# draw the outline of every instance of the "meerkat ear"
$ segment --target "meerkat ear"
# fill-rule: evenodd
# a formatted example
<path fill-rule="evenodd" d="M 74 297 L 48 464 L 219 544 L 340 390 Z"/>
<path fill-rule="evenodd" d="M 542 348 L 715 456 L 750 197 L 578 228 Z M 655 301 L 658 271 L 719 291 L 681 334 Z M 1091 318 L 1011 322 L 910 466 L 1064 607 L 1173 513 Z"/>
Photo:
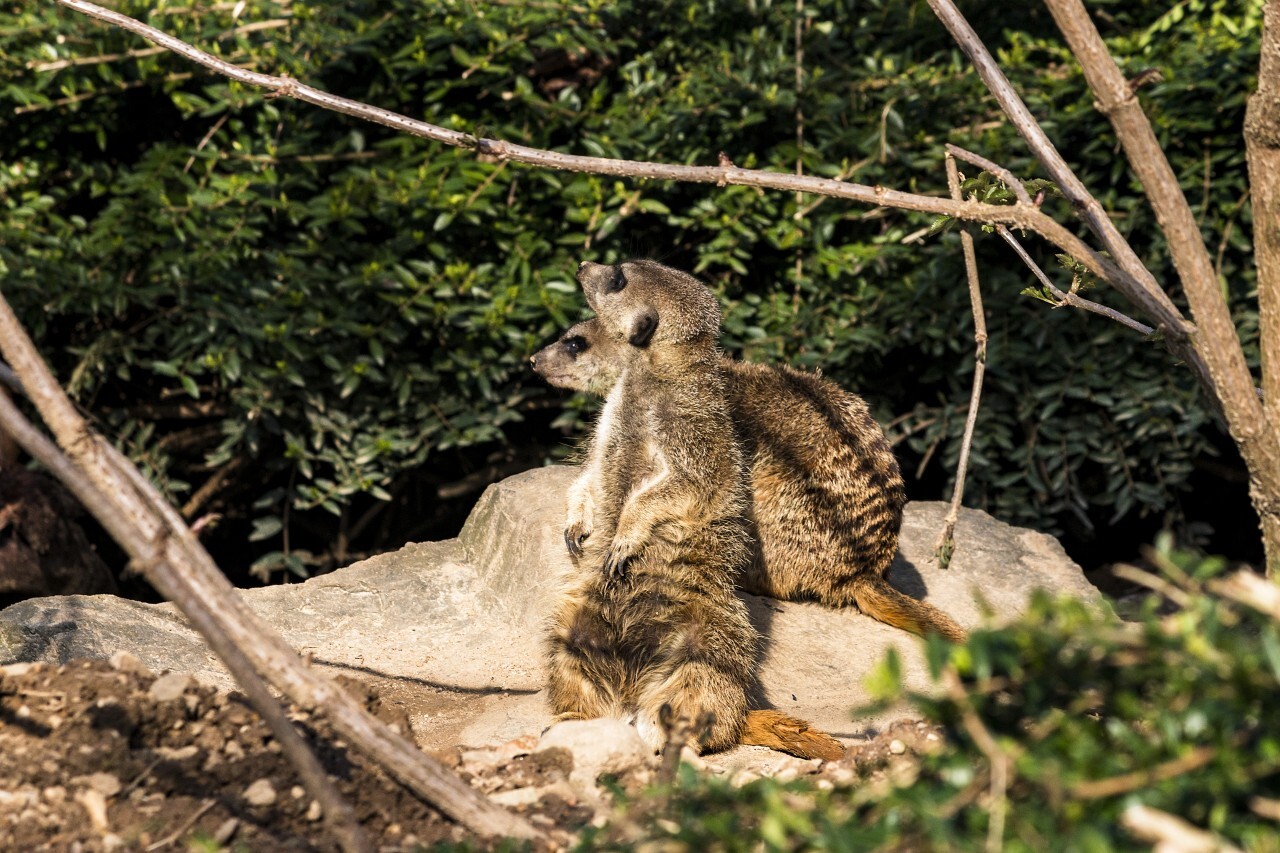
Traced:
<path fill-rule="evenodd" d="M 657 328 L 659 319 L 656 310 L 649 308 L 634 315 L 631 321 L 628 341 L 632 346 L 643 347 L 648 344 Z"/>

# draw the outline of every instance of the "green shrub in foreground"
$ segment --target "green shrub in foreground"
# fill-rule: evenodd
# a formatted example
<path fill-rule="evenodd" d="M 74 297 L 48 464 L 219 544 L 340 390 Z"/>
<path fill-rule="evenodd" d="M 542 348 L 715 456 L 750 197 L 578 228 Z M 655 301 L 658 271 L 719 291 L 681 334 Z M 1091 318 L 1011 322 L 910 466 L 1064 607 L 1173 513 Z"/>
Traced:
<path fill-rule="evenodd" d="M 1120 815 L 1131 804 L 1143 804 L 1172 814 L 1254 853 L 1280 850 L 1278 823 L 1257 814 L 1258 799 L 1280 798 L 1280 713 L 1276 703 L 1280 673 L 1280 632 L 1274 619 L 1217 595 L 1203 582 L 1222 571 L 1222 563 L 1164 552 L 1158 560 L 1186 603 L 1170 616 L 1157 615 L 1154 602 L 1134 622 L 1125 622 L 1074 601 L 1037 600 L 1027 615 L 1005 630 L 976 632 L 965 648 L 931 644 L 928 657 L 936 680 L 953 685 L 940 696 L 909 695 L 926 717 L 946 726 L 946 748 L 921 758 L 917 772 L 888 785 L 863 783 L 833 793 L 763 780 L 736 790 L 721 780 L 682 775 L 665 813 L 646 817 L 645 839 L 667 849 L 724 850 L 985 850 L 997 840 L 1005 851 L 1095 851 L 1151 849 L 1120 827 Z M 974 736 L 989 735 L 1010 764 L 1004 795 L 992 784 L 992 762 Z M 888 660 L 874 678 L 885 701 L 900 698 L 896 660 Z M 639 846 L 609 829 L 585 842 L 594 849 Z M 633 804 L 633 818 L 645 805 Z"/>

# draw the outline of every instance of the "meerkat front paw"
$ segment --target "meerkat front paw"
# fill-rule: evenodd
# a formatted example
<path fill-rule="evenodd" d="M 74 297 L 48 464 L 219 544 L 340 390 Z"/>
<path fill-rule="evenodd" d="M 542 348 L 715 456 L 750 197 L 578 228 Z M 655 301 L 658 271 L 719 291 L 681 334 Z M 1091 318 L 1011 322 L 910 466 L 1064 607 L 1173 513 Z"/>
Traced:
<path fill-rule="evenodd" d="M 583 523 L 579 521 L 568 526 L 564 531 L 564 540 L 568 551 L 571 556 L 576 558 L 582 556 L 583 552 L 583 542 L 590 536 L 590 531 L 586 529 Z"/>
<path fill-rule="evenodd" d="M 564 535 L 565 544 L 569 554 L 575 558 L 580 557 L 583 553 L 583 544 L 590 535 L 593 528 L 593 513 L 592 502 L 587 494 L 577 501 L 571 500 Z"/>
<path fill-rule="evenodd" d="M 624 580 L 631 564 L 640 553 L 641 547 L 626 540 L 615 538 L 606 556 L 604 566 L 604 573 L 607 580 L 613 582 Z"/>

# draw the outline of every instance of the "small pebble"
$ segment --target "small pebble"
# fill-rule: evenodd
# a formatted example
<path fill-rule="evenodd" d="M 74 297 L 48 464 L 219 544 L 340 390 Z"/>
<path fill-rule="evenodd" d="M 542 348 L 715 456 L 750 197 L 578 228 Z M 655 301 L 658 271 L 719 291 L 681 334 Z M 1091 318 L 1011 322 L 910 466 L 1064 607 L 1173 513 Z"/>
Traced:
<path fill-rule="evenodd" d="M 153 675 L 152 671 L 148 668 L 134 655 L 125 651 L 117 651 L 111 655 L 109 662 L 111 667 L 117 671 L 136 674 L 149 677 Z"/>
<path fill-rule="evenodd" d="M 300 799 L 306 794 L 305 790 L 302 786 L 296 785 L 291 788 L 290 793 L 291 797 L 295 799 Z"/>
<path fill-rule="evenodd" d="M 320 803 L 316 800 L 313 799 L 305 815 L 306 820 L 313 822 L 318 821 L 323 817 L 323 810 Z"/>
<path fill-rule="evenodd" d="M 192 682 L 191 676 L 181 673 L 169 673 L 160 677 L 153 683 L 148 691 L 150 698 L 158 702 L 167 702 L 179 700 Z"/>
<path fill-rule="evenodd" d="M 116 796 L 122 790 L 122 785 L 118 778 L 112 774 L 104 772 L 98 772 L 89 776 L 87 780 L 89 787 L 103 795 L 104 797 L 109 798 Z"/>
<path fill-rule="evenodd" d="M 243 795 L 245 799 L 250 805 L 264 807 L 269 806 L 275 803 L 277 796 L 275 789 L 268 779 L 262 778 L 252 783 L 245 791 Z"/>
<path fill-rule="evenodd" d="M 900 755 L 905 753 L 906 749 L 904 742 L 898 739 L 893 739 L 889 745 L 889 752 L 895 755 Z"/>
<path fill-rule="evenodd" d="M 213 839 L 217 845 L 224 846 L 232 839 L 239 827 L 239 819 L 232 817 L 224 821 L 219 827 L 214 834 Z"/>

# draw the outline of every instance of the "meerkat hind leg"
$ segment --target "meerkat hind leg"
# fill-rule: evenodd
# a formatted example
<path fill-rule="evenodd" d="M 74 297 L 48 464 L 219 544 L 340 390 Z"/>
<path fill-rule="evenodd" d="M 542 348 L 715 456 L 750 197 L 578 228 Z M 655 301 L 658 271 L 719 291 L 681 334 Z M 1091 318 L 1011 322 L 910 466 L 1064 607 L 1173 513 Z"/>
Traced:
<path fill-rule="evenodd" d="M 617 691 L 622 686 L 623 664 L 608 643 L 602 624 L 584 609 L 559 614 L 548 640 L 548 698 L 554 712 L 567 719 L 572 714 L 580 718 L 623 717 L 623 703 Z"/>
<path fill-rule="evenodd" d="M 696 730 L 705 722 L 699 742 L 686 744 L 698 752 L 716 752 L 737 745 L 747 710 L 746 690 L 741 682 L 708 663 L 700 661 L 687 661 L 676 665 L 666 677 L 642 690 L 637 702 L 636 727 L 644 742 L 656 753 L 662 751 L 668 735 L 661 719 L 683 720 Z"/>

